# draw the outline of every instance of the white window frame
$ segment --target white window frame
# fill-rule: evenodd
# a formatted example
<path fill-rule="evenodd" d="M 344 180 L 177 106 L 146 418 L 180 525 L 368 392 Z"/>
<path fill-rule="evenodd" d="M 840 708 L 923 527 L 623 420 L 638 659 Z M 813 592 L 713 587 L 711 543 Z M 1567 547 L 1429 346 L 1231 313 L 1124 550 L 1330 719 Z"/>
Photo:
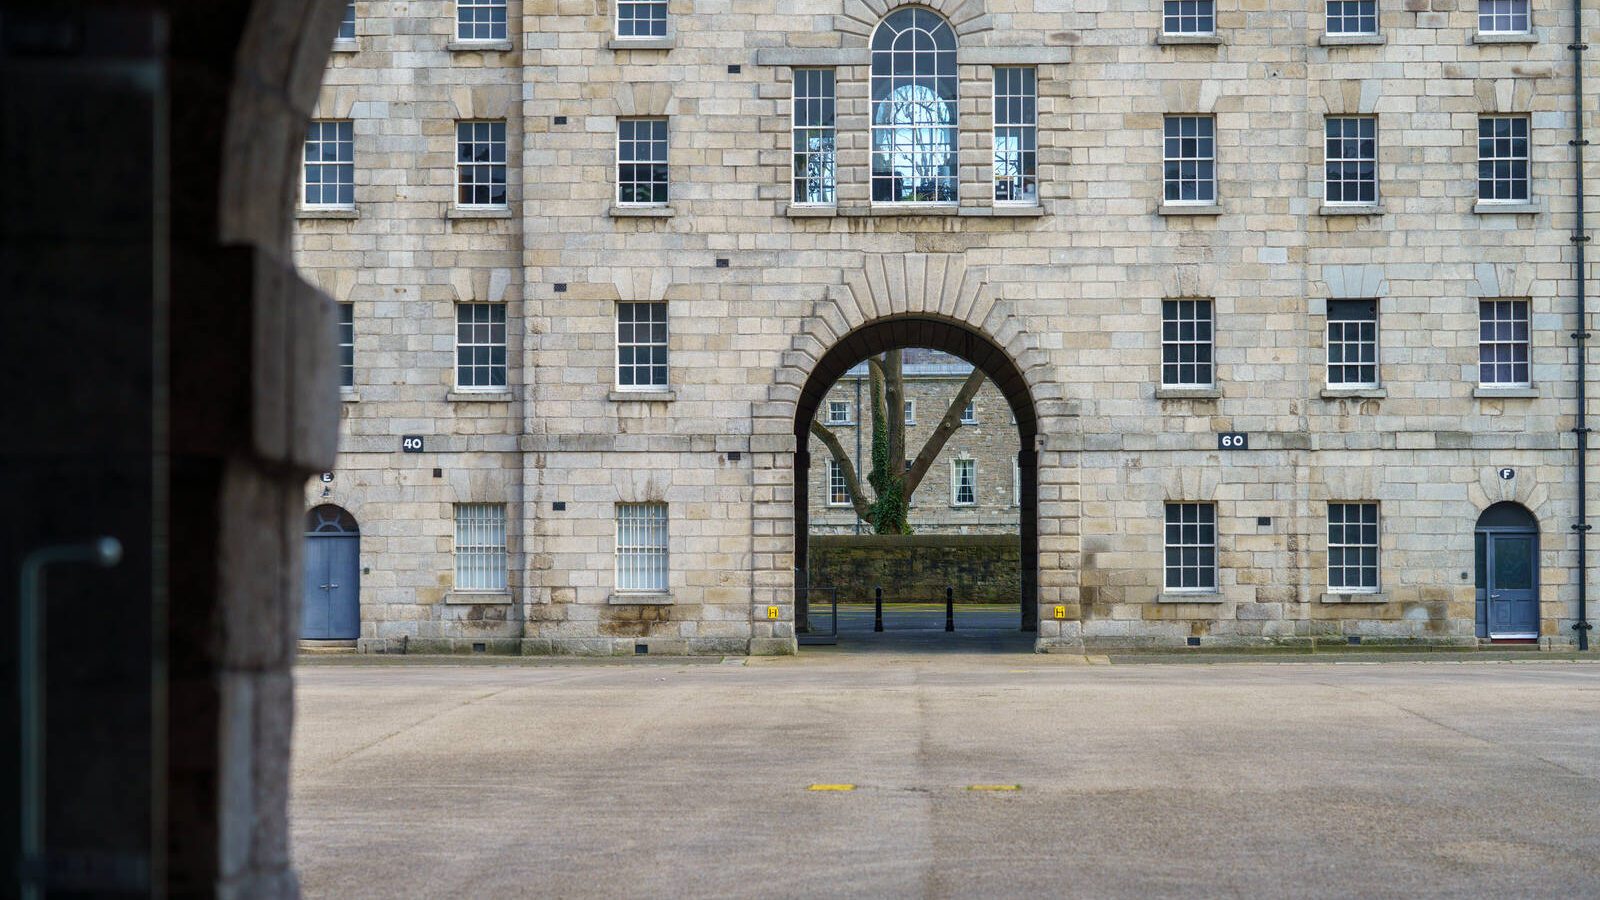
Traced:
<path fill-rule="evenodd" d="M 505 593 L 508 589 L 508 537 L 506 505 L 502 503 L 456 503 L 453 512 L 455 527 L 454 551 L 455 571 L 453 590 L 459 593 Z"/>
<path fill-rule="evenodd" d="M 996 66 L 993 73 L 993 114 L 991 131 L 993 154 L 991 161 L 995 206 L 1027 208 L 1039 206 L 1040 201 L 1040 183 L 1038 169 L 1038 69 L 1031 66 Z M 1002 132 L 1014 131 L 1019 141 L 1016 149 L 1018 174 L 1014 177 L 1003 177 L 999 166 L 994 164 L 1000 160 Z M 1000 93 L 1002 72 L 1018 73 L 1025 71 L 1031 75 L 1032 93 Z M 1002 105 L 1014 99 L 1031 100 L 1032 115 L 1023 115 L 1020 121 L 1002 123 Z M 1023 187 L 1024 199 L 999 199 L 1001 183 L 1020 182 Z M 1026 149 L 1027 140 L 1022 137 L 1031 134 L 1033 150 Z M 1032 188 L 1031 197 L 1026 196 L 1030 184 Z M 1031 170 L 1027 163 L 1031 157 L 1032 163 Z M 1024 110 L 1031 108 L 1025 103 Z"/>
<path fill-rule="evenodd" d="M 1208 114 L 1170 113 L 1162 117 L 1162 158 L 1161 203 L 1165 206 L 1217 206 L 1220 202 L 1220 182 L 1218 168 L 1218 133 L 1216 116 Z M 1169 183 L 1166 172 L 1167 164 L 1172 163 L 1194 162 L 1197 166 L 1204 162 L 1210 162 L 1210 177 L 1208 181 L 1193 179 L 1195 185 L 1210 183 L 1210 199 L 1201 198 L 1182 199 L 1182 185 L 1187 181 L 1180 175 L 1176 183 L 1179 187 L 1177 198 L 1167 198 L 1167 188 Z M 1210 156 L 1199 155 L 1198 149 L 1195 156 L 1183 156 L 1181 150 L 1181 141 L 1189 139 L 1182 135 L 1182 120 L 1190 120 L 1210 122 L 1210 148 Z M 1173 120 L 1179 120 L 1179 134 L 1176 139 L 1180 141 L 1179 155 L 1170 157 L 1167 153 L 1167 141 L 1175 139 L 1167 136 L 1167 124 Z M 1192 139 L 1198 141 L 1202 138 L 1197 133 Z"/>
<path fill-rule="evenodd" d="M 1532 13 L 1534 8 L 1531 0 L 1478 0 L 1478 8 L 1476 12 L 1478 34 L 1487 35 L 1528 35 L 1532 33 L 1533 25 Z M 1525 23 L 1525 28 L 1484 28 L 1486 13 L 1484 8 L 1487 3 L 1500 3 L 1507 7 L 1505 11 L 1491 11 L 1486 14 L 1491 25 L 1503 18 L 1514 21 L 1520 13 Z M 1516 9 L 1519 4 L 1521 9 Z"/>
<path fill-rule="evenodd" d="M 1381 348 L 1382 344 L 1381 313 L 1380 304 L 1377 299 L 1328 299 L 1326 311 L 1324 333 L 1324 361 L 1325 383 L 1330 390 L 1354 390 L 1377 389 L 1382 382 Z M 1333 319 L 1333 305 L 1347 302 L 1352 303 L 1369 303 L 1373 305 L 1374 314 L 1371 320 L 1373 331 L 1371 344 L 1373 359 L 1373 378 L 1369 381 L 1333 381 L 1334 366 L 1346 367 L 1366 365 L 1359 361 L 1353 363 L 1346 359 L 1337 364 L 1332 359 L 1332 347 L 1337 343 L 1348 346 L 1360 347 L 1367 343 L 1358 335 L 1353 340 L 1343 336 L 1336 342 L 1334 332 L 1336 323 L 1357 323 L 1367 321 L 1359 319 Z M 1349 326 L 1341 326 L 1341 331 Z"/>
<path fill-rule="evenodd" d="M 1205 298 L 1169 298 L 1162 301 L 1160 383 L 1163 388 L 1192 389 L 1206 389 L 1215 388 L 1217 381 L 1216 337 L 1217 329 L 1217 317 L 1215 301 Z M 1186 345 L 1209 347 L 1207 366 L 1210 378 L 1203 382 L 1168 381 L 1166 374 L 1166 353 L 1168 346 L 1180 347 Z M 1204 304 L 1209 313 L 1206 321 L 1209 326 L 1209 337 L 1205 340 L 1185 340 L 1180 337 L 1170 340 L 1166 337 L 1166 307 L 1168 303 L 1178 304 L 1178 315 L 1173 321 L 1181 328 L 1184 322 L 1191 322 L 1197 327 L 1202 320 L 1197 316 L 1187 320 L 1182 317 L 1182 304 Z M 1198 360 L 1185 363 L 1181 359 L 1172 365 L 1181 367 L 1185 365 L 1199 365 Z"/>
<path fill-rule="evenodd" d="M 1531 388 L 1533 384 L 1533 344 L 1532 301 L 1524 298 L 1484 298 L 1479 301 L 1478 328 L 1478 383 L 1480 387 L 1492 389 L 1501 388 Z M 1500 346 L 1515 347 L 1519 345 L 1523 348 L 1527 373 L 1527 379 L 1507 381 L 1483 381 L 1483 351 L 1486 346 Z M 1509 323 L 1514 332 L 1517 324 L 1523 325 L 1524 336 L 1521 340 L 1511 339 L 1501 340 L 1497 333 L 1494 340 L 1484 340 L 1483 330 L 1486 323 L 1494 323 L 1497 331 L 1502 324 Z M 1502 319 L 1498 314 L 1500 304 L 1510 304 L 1514 310 L 1520 309 L 1522 315 Z M 1485 309 L 1492 304 L 1496 315 L 1488 319 L 1484 317 Z M 1514 359 L 1509 363 L 1496 362 L 1491 365 L 1511 365 L 1514 371 L 1518 363 Z"/>
<path fill-rule="evenodd" d="M 1020 459 L 1016 456 L 1012 456 L 1013 483 L 1012 507 L 1020 507 L 1021 491 Z"/>
<path fill-rule="evenodd" d="M 1166 36 L 1179 36 L 1183 37 L 1198 36 L 1214 36 L 1216 32 L 1217 6 L 1215 0 L 1163 0 L 1162 7 L 1162 34 Z M 1199 18 L 1198 13 L 1188 16 L 1180 14 L 1176 16 L 1168 16 L 1167 7 L 1168 2 L 1185 2 L 1210 3 L 1210 12 L 1211 28 L 1207 30 L 1169 30 L 1169 22 L 1175 18 L 1181 23 L 1184 18 Z"/>
<path fill-rule="evenodd" d="M 302 162 L 301 171 L 300 207 L 309 210 L 355 210 L 356 164 L 354 158 L 354 121 L 349 119 L 317 119 L 310 122 L 308 126 L 317 128 L 319 138 L 313 143 L 309 130 L 303 142 L 301 158 Z M 319 201 L 315 203 L 306 201 L 307 192 L 311 186 L 309 179 L 309 169 L 311 165 L 340 167 L 349 165 L 351 175 L 351 199 L 349 203 Z M 345 142 L 337 132 L 339 126 L 348 126 L 350 133 L 349 149 L 351 158 L 348 163 L 343 161 L 327 162 L 319 158 L 314 164 L 308 157 L 311 145 L 315 143 L 319 148 L 331 144 L 338 150 Z M 336 127 L 335 139 L 330 142 L 321 137 L 324 127 L 331 125 Z M 318 182 L 318 186 L 325 191 L 327 182 Z M 343 184 L 336 180 L 333 185 L 336 189 Z"/>
<path fill-rule="evenodd" d="M 830 457 L 827 461 L 827 506 L 836 508 L 853 506 L 844 474 L 843 466 L 837 460 Z"/>
<path fill-rule="evenodd" d="M 908 7 L 896 4 L 878 23 L 869 42 L 868 91 L 868 149 L 867 186 L 873 205 L 886 207 L 937 206 L 955 207 L 959 204 L 961 185 L 961 116 L 962 92 L 959 58 L 960 41 L 953 24 L 942 14 L 927 6 L 916 7 L 914 11 L 937 20 L 930 30 L 918 24 L 895 33 L 895 37 L 916 29 L 933 36 L 942 28 L 950 34 L 950 47 L 946 50 L 929 50 L 916 54 L 933 56 L 933 73 L 919 72 L 912 77 L 913 82 L 924 87 L 947 76 L 940 68 L 948 62 L 952 93 L 949 98 L 938 97 L 934 102 L 940 105 L 948 103 L 955 113 L 950 122 L 933 127 L 879 121 L 880 117 L 893 119 L 900 107 L 926 106 L 926 101 L 911 102 L 886 96 L 877 100 L 874 85 L 887 77 L 876 72 L 879 53 L 888 56 L 890 70 L 896 67 L 895 56 L 913 52 L 895 48 L 892 37 L 887 48 L 880 45 L 879 38 L 889 32 L 891 20 L 908 11 Z M 887 179 L 893 188 L 895 175 L 879 175 L 876 167 L 879 157 L 893 157 L 896 153 L 879 150 L 880 145 L 900 149 L 904 155 L 923 157 L 939 152 L 938 146 L 930 141 L 925 144 L 912 139 L 909 151 L 905 142 L 896 140 L 896 131 L 918 131 L 948 130 L 954 132 L 955 138 L 946 155 L 954 160 L 954 172 L 951 176 L 935 175 L 930 178 L 942 188 L 948 183 L 950 196 L 930 199 L 906 199 L 896 196 L 878 200 L 878 185 Z M 895 80 L 891 71 L 890 82 Z"/>
<path fill-rule="evenodd" d="M 467 393 L 503 393 L 509 390 L 509 341 L 510 325 L 507 304 L 488 302 L 462 302 L 456 304 L 454 327 L 454 383 L 456 391 Z M 488 363 L 470 362 L 467 367 L 473 369 L 487 369 L 491 383 L 498 368 L 501 384 L 463 384 L 460 353 L 466 347 L 475 352 L 481 347 L 491 356 Z M 493 350 L 498 347 L 503 361 L 498 365 L 493 362 Z M 472 331 L 471 340 L 462 342 L 463 325 Z M 493 340 L 493 328 L 500 325 L 501 339 L 498 343 Z M 478 340 L 481 330 L 488 330 L 487 340 Z M 488 314 L 486 321 L 478 321 L 477 317 L 480 312 Z M 470 313 L 470 321 L 463 321 L 463 313 Z M 499 322 L 495 321 L 497 311 Z"/>
<path fill-rule="evenodd" d="M 844 400 L 829 400 L 826 418 L 826 425 L 854 425 L 850 401 Z M 842 416 L 834 416 L 835 410 L 842 411 Z"/>
<path fill-rule="evenodd" d="M 614 0 L 615 7 L 613 14 L 613 36 L 621 40 L 634 40 L 645 41 L 660 40 L 672 36 L 672 23 L 668 0 Z M 632 6 L 646 6 L 658 8 L 663 12 L 662 21 L 662 34 L 637 34 L 623 35 L 622 30 L 622 8 L 624 4 Z M 650 19 L 642 20 L 635 18 L 629 21 L 651 21 Z"/>
<path fill-rule="evenodd" d="M 1325 523 L 1327 527 L 1327 589 L 1330 594 L 1376 594 L 1382 591 L 1382 511 L 1379 503 L 1375 501 L 1330 501 L 1325 512 Z M 1342 550 L 1371 550 L 1373 557 L 1372 567 L 1374 580 L 1372 584 L 1363 584 L 1352 587 L 1347 585 L 1334 586 L 1334 557 L 1336 548 Z M 1373 514 L 1372 526 L 1373 536 L 1370 542 L 1360 538 L 1354 543 L 1347 541 L 1336 544 L 1333 539 L 1334 519 L 1334 507 L 1342 507 L 1341 516 L 1347 516 L 1350 508 L 1354 507 L 1363 514 L 1369 507 Z M 1337 567 L 1347 572 L 1353 569 L 1359 573 L 1366 567 L 1364 562 L 1358 562 L 1354 567 L 1347 564 Z M 1347 519 L 1340 523 L 1342 535 L 1347 538 L 1350 525 Z M 1363 529 L 1367 523 L 1359 521 L 1355 527 Z"/>
<path fill-rule="evenodd" d="M 978 424 L 975 399 L 968 402 L 962 411 L 960 421 L 964 425 L 973 425 Z"/>
<path fill-rule="evenodd" d="M 951 491 L 950 506 L 960 508 L 973 507 L 977 505 L 978 495 L 977 468 L 975 459 L 968 457 L 959 457 L 951 460 Z M 969 486 L 972 499 L 963 502 L 960 497 L 964 469 L 970 474 L 970 481 Z"/>
<path fill-rule="evenodd" d="M 1534 132 L 1530 115 L 1512 113 L 1502 114 L 1482 114 L 1478 118 L 1478 129 L 1476 133 L 1478 173 L 1476 180 L 1476 198 L 1478 204 L 1508 204 L 1519 205 L 1532 203 L 1535 198 L 1532 175 Z M 1502 160 L 1514 163 L 1522 161 L 1524 169 L 1524 197 L 1490 198 L 1483 195 L 1482 165 L 1487 161 L 1494 162 Z M 1525 137 L 1526 154 L 1521 156 L 1511 155 L 1504 156 L 1492 155 L 1487 157 L 1482 153 L 1484 140 L 1499 141 L 1499 137 L 1484 138 L 1482 132 L 1483 122 L 1496 120 L 1522 121 L 1525 125 Z M 1509 179 L 1503 183 L 1517 185 L 1517 179 Z M 1499 179 L 1492 179 L 1491 183 L 1502 183 Z M 1506 140 L 1517 140 L 1515 136 Z"/>
<path fill-rule="evenodd" d="M 1381 188 L 1379 179 L 1378 162 L 1380 139 L 1377 117 L 1370 115 L 1329 115 L 1324 118 L 1324 170 L 1323 203 L 1330 206 L 1349 207 L 1377 207 L 1381 201 Z M 1371 163 L 1373 196 L 1372 200 L 1334 200 L 1330 198 L 1329 186 L 1335 182 L 1329 176 L 1329 166 L 1336 163 L 1353 163 L 1358 165 L 1365 162 Z M 1335 121 L 1371 121 L 1373 155 L 1369 158 L 1358 155 L 1353 157 L 1340 156 L 1334 157 L 1328 153 L 1329 145 L 1336 141 L 1341 145 L 1341 152 L 1346 141 L 1355 141 L 1358 145 L 1364 139 L 1359 136 L 1352 138 L 1343 137 L 1334 138 L 1328 137 L 1328 126 Z M 1363 181 L 1358 178 L 1352 181 L 1339 178 L 1338 183 L 1360 185 Z"/>
<path fill-rule="evenodd" d="M 671 126 L 669 116 L 624 116 L 617 119 L 614 147 L 615 165 L 613 175 L 615 201 L 619 207 L 640 208 L 657 208 L 669 206 L 672 197 L 671 154 Z M 663 124 L 665 157 L 658 162 L 667 169 L 664 200 L 624 200 L 622 170 L 623 165 L 655 165 L 657 160 L 624 160 L 622 155 L 623 145 L 623 124 L 657 123 Z M 646 182 L 635 180 L 628 183 L 634 185 L 646 184 L 653 187 L 657 183 L 652 179 Z M 647 140 L 652 145 L 656 142 L 653 136 Z M 639 142 L 636 135 L 632 142 L 636 146 Z"/>
<path fill-rule="evenodd" d="M 347 0 L 345 10 L 335 37 L 334 43 L 336 47 L 343 49 L 354 47 L 357 43 L 358 39 L 357 25 L 358 19 L 355 0 Z M 345 34 L 347 25 L 350 33 Z"/>
<path fill-rule="evenodd" d="M 1182 501 L 1169 501 L 1163 505 L 1163 593 L 1215 594 L 1220 591 L 1220 580 L 1217 509 L 1215 503 Z M 1210 566 L 1187 566 L 1180 560 L 1176 568 L 1168 563 L 1167 554 L 1173 549 L 1181 550 L 1194 547 L 1198 552 L 1209 548 L 1211 557 Z M 1200 573 L 1210 572 L 1210 584 L 1182 585 L 1182 573 L 1189 568 L 1195 569 L 1198 583 Z M 1192 543 L 1182 539 L 1181 528 L 1187 524 L 1195 524 L 1197 532 L 1196 540 Z M 1192 507 L 1196 512 L 1195 523 L 1183 522 L 1184 510 Z M 1209 525 L 1211 541 L 1201 540 L 1198 532 Z M 1179 541 L 1173 542 L 1171 530 L 1174 524 L 1179 525 Z M 1171 512 L 1174 507 L 1179 508 L 1179 523 L 1171 522 Z M 1202 509 L 1210 509 L 1209 524 L 1200 513 Z M 1174 571 L 1178 572 L 1178 586 L 1172 584 Z"/>
<path fill-rule="evenodd" d="M 615 508 L 614 585 L 617 594 L 658 595 L 670 593 L 671 581 L 670 556 L 670 517 L 668 504 L 664 502 L 617 503 Z"/>
<path fill-rule="evenodd" d="M 671 391 L 671 353 L 670 346 L 671 324 L 671 310 L 666 301 L 618 303 L 613 318 L 613 338 L 615 343 L 614 362 L 614 375 L 615 387 L 619 392 L 640 393 L 662 393 Z M 662 348 L 665 356 L 666 377 L 664 383 L 658 384 L 653 383 L 647 384 L 624 384 L 622 374 L 624 368 L 621 351 L 623 347 L 639 347 Z M 620 332 L 623 321 L 622 313 L 625 306 L 638 307 L 658 307 L 665 312 L 661 324 L 665 334 L 660 342 L 653 339 L 643 341 L 637 340 L 638 319 L 634 319 L 632 323 L 635 329 L 635 339 L 627 342 L 622 340 Z M 637 371 L 639 364 L 636 359 L 630 365 Z M 648 323 L 652 327 L 657 324 L 653 316 Z M 651 362 L 649 366 L 654 367 L 655 363 Z"/>
<path fill-rule="evenodd" d="M 467 44 L 481 44 L 502 43 L 510 40 L 511 28 L 511 20 L 508 0 L 455 0 L 454 43 Z M 461 36 L 462 21 L 461 16 L 464 6 L 476 9 L 489 9 L 498 8 L 503 9 L 505 21 L 502 25 L 504 33 L 497 36 L 482 37 L 475 35 L 466 38 Z M 472 24 L 475 33 L 477 23 Z"/>
<path fill-rule="evenodd" d="M 792 91 L 791 110 L 791 180 L 790 203 L 797 207 L 830 208 L 837 206 L 837 78 L 835 69 L 820 67 L 796 67 L 791 74 Z M 809 181 L 809 176 L 797 170 L 802 158 L 808 163 L 815 155 L 826 159 L 826 170 L 822 192 L 826 199 L 818 200 L 800 200 L 801 184 Z M 800 104 L 817 102 L 819 110 L 831 106 L 834 114 L 830 117 L 819 114 L 819 119 L 827 119 L 826 124 L 801 124 Z M 802 77 L 825 72 L 825 92 L 814 95 L 802 93 Z M 814 135 L 825 143 L 825 149 L 813 153 L 810 147 L 810 138 Z"/>
<path fill-rule="evenodd" d="M 355 343 L 354 312 L 354 304 L 350 302 L 338 303 L 339 346 L 340 350 L 339 366 L 341 379 L 341 391 L 345 393 L 353 393 L 355 389 L 354 347 Z M 347 355 L 350 363 L 344 362 Z M 348 373 L 348 383 L 345 382 Z"/>
<path fill-rule="evenodd" d="M 510 186 L 510 159 L 511 136 L 508 122 L 504 119 L 455 119 L 452 145 L 455 162 L 454 205 L 460 209 L 504 210 L 509 208 Z M 504 170 L 505 181 L 501 184 L 505 198 L 504 202 L 466 203 L 461 201 L 461 189 L 469 183 L 463 181 L 463 170 L 464 166 L 489 167 L 491 171 L 497 166 Z M 490 137 L 486 144 L 491 150 L 491 158 L 488 162 L 466 161 L 461 160 L 461 147 L 463 143 L 461 135 L 461 126 L 473 126 L 490 125 Z M 493 130 L 494 125 L 500 125 L 503 135 L 502 159 L 497 164 L 492 158 L 492 150 L 494 145 Z M 469 182 L 472 188 L 487 184 L 492 192 L 495 182 Z M 475 148 L 479 143 L 475 133 L 468 143 Z"/>
<path fill-rule="evenodd" d="M 1375 36 L 1380 32 L 1381 0 L 1329 0 L 1325 7 L 1324 30 L 1327 35 L 1337 37 Z M 1371 30 L 1361 31 L 1334 30 L 1330 27 L 1335 20 L 1341 23 L 1354 19 L 1359 22 L 1362 17 L 1359 7 L 1353 15 L 1345 12 L 1341 6 L 1341 15 L 1336 18 L 1333 14 L 1333 1 L 1352 4 L 1371 3 L 1373 7 L 1373 26 Z"/>
<path fill-rule="evenodd" d="M 917 403 L 915 399 L 907 399 L 903 400 L 904 412 L 903 425 L 912 426 L 916 425 L 916 421 Z"/>

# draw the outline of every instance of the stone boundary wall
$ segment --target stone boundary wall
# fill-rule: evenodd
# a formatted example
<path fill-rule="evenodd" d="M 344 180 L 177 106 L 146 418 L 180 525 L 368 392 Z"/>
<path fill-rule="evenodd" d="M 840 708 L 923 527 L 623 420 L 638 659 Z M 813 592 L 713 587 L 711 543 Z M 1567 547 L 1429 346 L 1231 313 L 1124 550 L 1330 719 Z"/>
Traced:
<path fill-rule="evenodd" d="M 813 587 L 838 587 L 840 600 L 871 599 L 875 586 L 883 585 L 886 601 L 943 599 L 946 585 L 954 587 L 957 602 L 1016 604 L 1021 596 L 1020 573 L 1020 540 L 1018 535 L 929 535 L 812 535 L 809 541 L 810 577 Z"/>

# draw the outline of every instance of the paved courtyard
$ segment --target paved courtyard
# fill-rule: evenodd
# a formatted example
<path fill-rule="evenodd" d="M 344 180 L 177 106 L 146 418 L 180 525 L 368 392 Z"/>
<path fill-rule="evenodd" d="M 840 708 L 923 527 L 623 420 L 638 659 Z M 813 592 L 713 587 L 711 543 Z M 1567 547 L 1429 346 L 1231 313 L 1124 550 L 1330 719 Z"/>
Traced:
<path fill-rule="evenodd" d="M 1195 896 L 1600 897 L 1600 666 L 1590 662 L 1312 662 L 1125 665 L 1025 654 L 876 653 L 846 644 L 786 659 L 432 665 L 357 659 L 301 665 L 293 776 L 293 849 L 308 897 Z M 813 785 L 855 785 L 853 790 L 812 790 Z"/>

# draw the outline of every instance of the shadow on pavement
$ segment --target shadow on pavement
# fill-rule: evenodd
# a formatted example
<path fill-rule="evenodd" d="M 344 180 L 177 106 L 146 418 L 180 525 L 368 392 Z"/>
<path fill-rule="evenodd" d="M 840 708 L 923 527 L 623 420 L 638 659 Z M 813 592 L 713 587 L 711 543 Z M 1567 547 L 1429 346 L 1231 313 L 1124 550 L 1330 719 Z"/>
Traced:
<path fill-rule="evenodd" d="M 1020 631 L 1020 609 L 1011 605 L 956 604 L 954 612 L 955 632 L 945 632 L 945 608 L 943 604 L 884 603 L 884 632 L 874 632 L 874 604 L 869 603 L 839 603 L 838 608 L 838 644 L 830 646 L 801 646 L 801 653 L 951 653 L 955 654 L 1010 653 L 1033 653 L 1036 635 Z M 829 607 L 822 605 L 811 612 L 813 628 L 827 629 Z"/>

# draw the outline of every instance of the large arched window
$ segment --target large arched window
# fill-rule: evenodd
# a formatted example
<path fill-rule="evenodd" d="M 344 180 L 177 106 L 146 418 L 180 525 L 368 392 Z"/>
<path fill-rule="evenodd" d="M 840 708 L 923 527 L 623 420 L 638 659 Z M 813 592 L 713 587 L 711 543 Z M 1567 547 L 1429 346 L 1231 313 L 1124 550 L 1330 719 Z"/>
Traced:
<path fill-rule="evenodd" d="M 956 39 L 951 27 L 940 15 L 925 9 L 910 7 L 894 11 L 880 23 L 872 39 L 872 196 L 874 203 L 955 203 L 958 198 L 958 135 Z"/>

